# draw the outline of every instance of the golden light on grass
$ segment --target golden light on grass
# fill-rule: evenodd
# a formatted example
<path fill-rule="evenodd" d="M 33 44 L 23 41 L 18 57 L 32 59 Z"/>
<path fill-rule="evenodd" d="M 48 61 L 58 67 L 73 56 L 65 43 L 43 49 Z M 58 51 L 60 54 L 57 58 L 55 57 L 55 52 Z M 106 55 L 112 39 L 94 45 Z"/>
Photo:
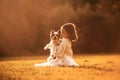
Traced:
<path fill-rule="evenodd" d="M 0 65 L 0 80 L 34 80 L 120 80 L 120 58 L 119 60 L 120 55 L 75 55 L 74 58 L 79 65 L 80 63 L 80 67 L 34 67 L 34 64 L 37 63 L 41 63 L 46 61 L 47 56 L 33 57 L 27 57 L 5 58 L 1 58 Z"/>

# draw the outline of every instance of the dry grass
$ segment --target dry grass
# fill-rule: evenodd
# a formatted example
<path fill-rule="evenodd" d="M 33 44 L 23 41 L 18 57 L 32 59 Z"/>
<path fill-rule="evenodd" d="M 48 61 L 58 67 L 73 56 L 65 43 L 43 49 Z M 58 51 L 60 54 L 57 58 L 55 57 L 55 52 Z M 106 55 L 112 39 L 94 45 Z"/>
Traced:
<path fill-rule="evenodd" d="M 38 68 L 34 67 L 35 62 L 36 63 L 40 63 L 46 61 L 47 56 L 33 57 L 23 57 L 5 58 L 1 58 L 0 65 L 0 80 L 120 80 L 120 55 L 75 55 L 74 58 L 75 59 L 77 63 L 81 65 L 80 67 L 40 67 Z"/>

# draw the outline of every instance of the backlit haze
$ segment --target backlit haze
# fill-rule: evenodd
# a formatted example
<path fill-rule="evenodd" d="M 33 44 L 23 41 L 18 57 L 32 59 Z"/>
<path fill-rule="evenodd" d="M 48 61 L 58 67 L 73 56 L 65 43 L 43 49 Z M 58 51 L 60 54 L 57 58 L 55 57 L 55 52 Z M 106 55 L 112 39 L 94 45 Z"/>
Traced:
<path fill-rule="evenodd" d="M 120 32 L 120 1 L 118 0 L 96 0 L 92 1 L 88 0 L 0 0 L 0 56 L 4 56 L 29 55 L 37 55 L 47 53 L 49 53 L 43 49 L 46 44 L 50 42 L 49 35 L 49 31 L 52 29 L 58 30 L 62 24 L 69 22 L 73 22 L 76 25 L 78 34 L 79 35 L 79 39 L 78 41 L 73 43 L 73 49 L 75 53 L 81 53 L 110 52 L 116 52 L 116 53 L 120 52 L 120 36 L 119 38 Z"/>

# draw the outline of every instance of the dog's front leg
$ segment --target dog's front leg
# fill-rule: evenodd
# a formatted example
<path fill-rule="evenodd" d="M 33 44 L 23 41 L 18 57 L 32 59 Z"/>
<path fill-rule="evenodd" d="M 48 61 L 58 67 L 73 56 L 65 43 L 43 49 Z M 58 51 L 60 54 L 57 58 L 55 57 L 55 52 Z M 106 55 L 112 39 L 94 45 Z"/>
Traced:
<path fill-rule="evenodd" d="M 47 44 L 44 48 L 44 50 L 50 49 L 50 44 Z"/>

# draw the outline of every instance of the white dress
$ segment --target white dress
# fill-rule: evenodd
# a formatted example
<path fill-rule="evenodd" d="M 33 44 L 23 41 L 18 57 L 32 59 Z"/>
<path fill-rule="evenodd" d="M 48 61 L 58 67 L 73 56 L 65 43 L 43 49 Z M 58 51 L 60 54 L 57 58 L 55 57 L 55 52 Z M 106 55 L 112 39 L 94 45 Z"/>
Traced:
<path fill-rule="evenodd" d="M 74 61 L 73 57 L 73 53 L 71 43 L 71 41 L 67 39 L 63 38 L 61 43 L 60 44 L 60 45 L 55 47 L 56 54 L 54 55 L 56 55 L 56 59 L 49 59 L 49 58 L 48 56 L 47 62 L 46 62 L 39 64 L 35 64 L 35 66 L 78 66 L 78 64 Z"/>
<path fill-rule="evenodd" d="M 59 47 L 58 45 L 57 48 L 58 50 L 56 55 L 61 56 L 63 60 L 63 65 L 66 66 L 80 66 L 74 61 L 73 56 L 73 52 L 71 42 L 70 40 L 63 38 L 61 43 Z"/>

